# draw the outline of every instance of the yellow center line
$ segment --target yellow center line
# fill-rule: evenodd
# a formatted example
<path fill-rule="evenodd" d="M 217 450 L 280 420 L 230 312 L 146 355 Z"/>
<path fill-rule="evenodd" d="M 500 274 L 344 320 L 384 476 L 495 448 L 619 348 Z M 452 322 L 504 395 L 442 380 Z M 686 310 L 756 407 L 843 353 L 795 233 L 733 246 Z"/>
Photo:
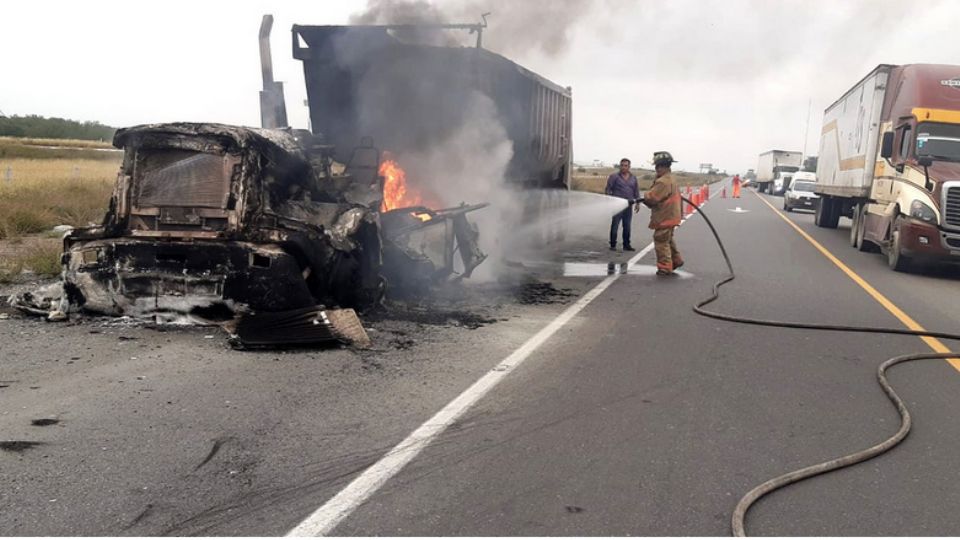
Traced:
<path fill-rule="evenodd" d="M 923 327 L 835 256 L 821 244 L 760 195 L 754 191 L 755 196 L 759 199 L 825 256 L 858 285 L 909 329 L 917 331 L 927 331 Z M 940 353 L 953 352 L 937 338 L 921 335 L 920 339 L 926 343 L 933 351 Z M 952 358 L 946 361 L 960 372 L 960 359 Z"/>

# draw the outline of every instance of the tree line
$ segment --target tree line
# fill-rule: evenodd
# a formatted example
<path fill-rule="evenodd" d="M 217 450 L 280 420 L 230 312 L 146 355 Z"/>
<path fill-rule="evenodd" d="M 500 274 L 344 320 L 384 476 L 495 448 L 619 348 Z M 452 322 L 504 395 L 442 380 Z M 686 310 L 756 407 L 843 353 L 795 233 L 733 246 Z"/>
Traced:
<path fill-rule="evenodd" d="M 47 118 L 37 115 L 15 116 L 0 116 L 0 136 L 61 139 L 100 140 L 111 141 L 116 128 L 91 121 L 82 122 L 59 118 Z"/>

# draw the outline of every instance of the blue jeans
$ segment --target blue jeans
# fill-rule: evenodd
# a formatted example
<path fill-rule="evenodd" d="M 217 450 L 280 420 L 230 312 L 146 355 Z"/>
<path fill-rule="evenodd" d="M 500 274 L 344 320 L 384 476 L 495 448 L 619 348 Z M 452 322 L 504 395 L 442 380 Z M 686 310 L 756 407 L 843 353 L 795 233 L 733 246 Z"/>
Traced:
<path fill-rule="evenodd" d="M 610 231 L 610 247 L 616 247 L 617 239 L 617 232 L 621 222 L 623 225 L 623 246 L 627 247 L 631 246 L 630 237 L 631 239 L 631 226 L 633 210 L 632 205 L 628 205 L 627 208 L 613 216 Z"/>

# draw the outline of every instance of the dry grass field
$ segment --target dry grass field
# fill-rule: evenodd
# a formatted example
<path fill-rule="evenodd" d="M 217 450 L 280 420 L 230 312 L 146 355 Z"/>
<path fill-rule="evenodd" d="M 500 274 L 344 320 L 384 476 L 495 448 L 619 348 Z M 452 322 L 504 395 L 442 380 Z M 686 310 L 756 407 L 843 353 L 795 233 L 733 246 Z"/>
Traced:
<path fill-rule="evenodd" d="M 105 211 L 120 163 L 86 160 L 42 160 L 22 159 L 0 160 L 0 239 L 10 238 L 47 231 L 58 225 L 85 226 L 92 222 L 99 222 Z"/>
<path fill-rule="evenodd" d="M 31 146 L 53 147 L 76 148 L 91 148 L 112 149 L 113 147 L 110 141 L 99 141 L 72 139 L 52 139 L 30 138 L 10 137 L 0 136 L 0 146 L 20 145 Z"/>
<path fill-rule="evenodd" d="M 574 168 L 571 184 L 571 189 L 596 193 L 604 193 L 607 177 L 618 170 L 611 167 L 596 168 L 588 167 Z M 674 175 L 681 186 L 697 186 L 718 181 L 722 177 L 715 175 L 710 175 L 680 171 L 675 171 Z M 632 172 L 637 176 L 641 190 L 649 189 L 655 177 L 654 170 L 633 168 Z"/>
<path fill-rule="evenodd" d="M 121 159 L 120 153 L 92 151 L 103 144 L 92 141 L 78 141 L 86 145 L 79 149 L 85 157 L 69 158 L 70 152 L 79 147 L 46 148 L 48 141 L 63 145 L 74 141 L 50 141 L 39 139 L 20 139 L 0 138 L 0 281 L 10 280 L 25 270 L 42 275 L 59 273 L 58 257 L 61 248 L 59 235 L 51 232 L 56 225 L 84 226 L 101 222 L 106 209 Z M 21 156 L 25 153 L 38 157 L 11 157 L 10 153 Z M 85 156 L 92 153 L 99 154 L 91 158 Z"/>
<path fill-rule="evenodd" d="M 41 160 L 65 159 L 72 160 L 78 159 L 111 162 L 115 162 L 122 158 L 122 152 L 114 148 L 109 142 L 60 139 L 43 139 L 0 137 L 0 162 L 19 158 Z"/>

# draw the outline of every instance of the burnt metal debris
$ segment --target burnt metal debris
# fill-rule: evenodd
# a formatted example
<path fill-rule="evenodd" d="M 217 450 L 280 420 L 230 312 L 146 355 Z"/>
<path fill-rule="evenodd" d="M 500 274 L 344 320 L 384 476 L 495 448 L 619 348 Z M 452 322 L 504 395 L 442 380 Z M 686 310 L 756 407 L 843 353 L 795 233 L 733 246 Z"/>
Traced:
<path fill-rule="evenodd" d="M 227 320 L 243 314 L 289 312 L 291 320 L 326 307 L 366 309 L 379 303 L 389 289 L 407 286 L 423 286 L 429 281 L 469 274 L 486 257 L 478 248 L 478 233 L 466 215 L 486 205 L 463 206 L 442 210 L 415 208 L 379 213 L 384 184 L 378 173 L 380 154 L 369 139 L 352 151 L 346 164 L 333 161 L 333 148 L 308 132 L 285 129 L 254 129 L 215 124 L 174 123 L 138 126 L 117 131 L 113 145 L 124 149 L 124 158 L 106 216 L 100 226 L 73 230 L 64 237 L 62 295 L 19 295 L 10 302 L 25 312 L 58 318 L 77 310 L 106 315 L 144 317 L 162 322 Z"/>
<path fill-rule="evenodd" d="M 355 312 L 351 309 L 326 310 L 314 308 L 305 308 L 282 312 L 267 312 L 248 315 L 239 319 L 231 334 L 230 343 L 236 348 L 243 349 L 323 345 L 331 343 L 344 343 L 359 348 L 369 348 L 372 343 Z"/>

